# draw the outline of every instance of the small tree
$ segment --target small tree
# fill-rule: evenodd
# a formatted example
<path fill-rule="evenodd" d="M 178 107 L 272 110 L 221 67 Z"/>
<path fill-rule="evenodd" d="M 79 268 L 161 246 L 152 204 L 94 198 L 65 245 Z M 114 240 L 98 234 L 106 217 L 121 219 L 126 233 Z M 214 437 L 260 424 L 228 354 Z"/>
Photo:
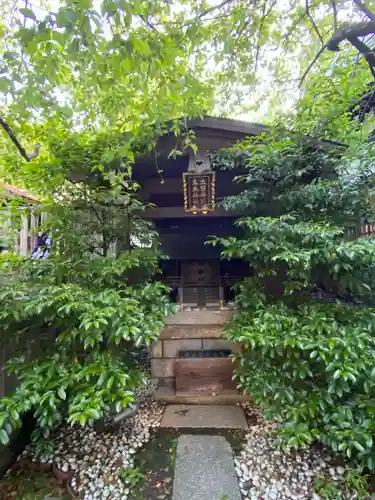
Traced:
<path fill-rule="evenodd" d="M 105 168 L 103 160 L 108 144 L 103 143 L 102 148 L 97 147 L 93 156 L 93 146 L 86 146 L 79 151 L 76 164 L 82 163 L 79 183 L 64 182 L 51 199 L 46 201 L 41 209 L 47 216 L 42 230 L 50 234 L 53 243 L 49 258 L 43 259 L 21 258 L 8 253 L 2 254 L 1 271 L 4 276 L 0 283 L 0 324 L 3 340 L 12 345 L 19 344 L 20 354 L 9 361 L 8 368 L 16 373 L 20 383 L 13 394 L 0 400 L 0 441 L 6 445 L 13 430 L 21 425 L 21 415 L 31 410 L 37 420 L 33 438 L 47 437 L 55 426 L 63 422 L 85 424 L 112 412 L 117 412 L 126 407 L 134 400 L 133 392 L 145 376 L 132 355 L 139 346 L 147 346 L 158 337 L 165 316 L 171 310 L 165 285 L 150 279 L 157 268 L 159 252 L 157 238 L 149 223 L 140 217 L 144 206 L 136 197 L 137 186 L 129 177 L 130 167 L 124 158 L 117 162 L 117 169 Z M 36 358 L 24 356 L 28 342 L 39 341 L 44 334 L 45 339 Z M 71 164 L 73 147 L 70 141 L 64 151 L 60 150 L 60 157 Z"/>
<path fill-rule="evenodd" d="M 375 425 L 374 399 L 375 389 L 374 309 L 363 302 L 370 300 L 374 271 L 375 244 L 373 239 L 356 238 L 354 228 L 361 218 L 370 214 L 369 199 L 372 183 L 371 160 L 373 156 L 373 146 L 362 146 L 362 155 L 357 151 L 355 165 L 349 153 L 346 158 L 340 158 L 337 152 L 302 138 L 288 136 L 246 142 L 242 147 L 220 152 L 215 158 L 217 167 L 228 168 L 242 163 L 248 172 L 240 179 L 246 183 L 244 194 L 225 201 L 228 206 L 241 206 L 253 215 L 236 221 L 243 230 L 242 238 L 214 239 L 223 246 L 222 258 L 242 258 L 250 263 L 254 275 L 240 284 L 237 298 L 240 309 L 227 331 L 229 337 L 244 344 L 243 353 L 237 356 L 239 360 L 236 376 L 239 387 L 253 396 L 263 407 L 269 416 L 279 416 L 282 422 L 280 427 L 281 437 L 287 446 L 297 448 L 318 440 L 334 450 L 355 458 L 371 469 L 375 469 L 375 452 L 373 444 Z M 347 302 L 354 294 L 361 297 L 362 303 Z"/>

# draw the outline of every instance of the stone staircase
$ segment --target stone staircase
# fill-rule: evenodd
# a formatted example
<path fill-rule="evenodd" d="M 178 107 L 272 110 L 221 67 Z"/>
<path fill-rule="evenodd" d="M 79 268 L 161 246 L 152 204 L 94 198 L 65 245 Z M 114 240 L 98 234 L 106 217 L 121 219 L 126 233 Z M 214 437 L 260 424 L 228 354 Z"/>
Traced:
<path fill-rule="evenodd" d="M 222 330 L 232 317 L 233 312 L 228 309 L 185 310 L 184 309 L 168 317 L 164 328 L 161 333 L 160 340 L 153 345 L 151 366 L 153 377 L 158 380 L 158 388 L 155 394 L 156 399 L 167 403 L 178 404 L 232 404 L 248 401 L 249 397 L 239 393 L 231 379 L 233 372 L 233 366 L 230 358 L 224 356 L 224 351 L 237 352 L 241 349 L 240 345 L 222 337 Z M 189 356 L 181 357 L 180 352 L 189 351 Z M 220 353 L 218 358 L 210 354 L 216 352 Z"/>

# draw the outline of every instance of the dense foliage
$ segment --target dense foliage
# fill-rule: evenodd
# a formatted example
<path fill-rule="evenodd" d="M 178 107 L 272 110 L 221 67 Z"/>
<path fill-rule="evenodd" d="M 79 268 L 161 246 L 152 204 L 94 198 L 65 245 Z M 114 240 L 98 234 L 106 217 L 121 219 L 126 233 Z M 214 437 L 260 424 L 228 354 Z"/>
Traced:
<path fill-rule="evenodd" d="M 0 440 L 5 443 L 24 411 L 32 408 L 46 436 L 55 424 L 65 418 L 82 423 L 128 403 L 139 374 L 120 354 L 155 338 L 167 306 L 163 288 L 148 279 L 156 266 L 155 236 L 148 224 L 138 217 L 143 208 L 130 175 L 136 155 L 152 153 L 156 171 L 160 174 L 155 146 L 159 134 L 185 132 L 183 117 L 198 117 L 205 113 L 238 114 L 256 110 L 264 123 L 269 116 L 313 136 L 345 140 L 352 146 L 367 137 L 372 120 L 368 113 L 358 121 L 358 97 L 373 92 L 373 0 L 278 2 L 273 0 L 167 1 L 62 0 L 54 4 L 0 1 L 0 31 L 0 177 L 43 194 L 43 211 L 49 214 L 44 227 L 54 237 L 51 258 L 38 262 L 6 255 L 0 262 L 0 271 L 8 277 L 0 283 L 0 324 L 5 342 L 25 348 L 43 331 L 48 338 L 42 345 L 42 356 L 29 365 L 21 355 L 12 365 L 22 381 L 13 398 L 2 400 Z M 360 459 L 373 468 L 371 436 L 374 420 L 367 404 L 372 393 L 372 309 L 311 301 L 311 289 L 314 283 L 332 296 L 361 295 L 363 301 L 372 281 L 373 244 L 355 240 L 355 226 L 370 215 L 373 149 L 367 144 L 355 148 L 342 159 L 329 142 L 315 150 L 310 143 L 284 133 L 281 139 L 245 143 L 243 147 L 216 155 L 217 168 L 230 168 L 238 162 L 246 164 L 248 188 L 242 196 L 225 200 L 228 207 L 243 207 L 250 217 L 240 221 L 245 238 L 222 240 L 225 258 L 238 256 L 249 261 L 256 271 L 253 279 L 243 284 L 239 298 L 246 311 L 236 319 L 231 335 L 250 346 L 241 361 L 240 384 L 292 424 L 284 430 L 291 446 L 317 438 L 350 455 L 355 449 Z M 283 385 L 276 389 L 275 376 Z M 192 144 L 187 131 L 186 144 Z"/>
<path fill-rule="evenodd" d="M 20 1 L 1 0 L 0 5 L 1 18 L 0 29 L 0 87 L 1 117 L 8 121 L 29 153 L 39 141 L 42 154 L 48 157 L 50 136 L 58 137 L 69 131 L 87 127 L 93 132 L 101 128 L 137 133 L 151 126 L 180 116 L 196 116 L 215 110 L 226 114 L 256 112 L 262 123 L 267 117 L 277 118 L 286 111 L 303 115 L 305 128 L 323 131 L 328 137 L 341 137 L 348 134 L 348 109 L 361 94 L 371 91 L 372 76 L 366 50 L 361 50 L 349 40 L 358 37 L 372 50 L 371 26 L 373 2 L 317 0 L 287 3 L 270 0 L 224 0 L 220 2 L 192 1 L 171 2 L 163 0 L 122 2 L 118 3 L 108 0 L 102 2 L 61 0 L 50 6 L 37 2 L 27 5 Z M 352 33 L 345 38 L 346 30 L 362 23 L 362 34 Z M 9 148 L 5 146 L 5 156 L 19 164 Z M 337 34 L 343 32 L 341 43 L 336 46 L 331 42 Z M 295 105 L 302 96 L 301 105 Z"/>
<path fill-rule="evenodd" d="M 375 429 L 375 370 L 374 309 L 372 305 L 372 286 L 374 275 L 375 243 L 372 238 L 356 238 L 355 225 L 371 213 L 369 205 L 373 183 L 369 157 L 373 157 L 373 146 L 362 146 L 363 162 L 360 151 L 356 152 L 355 172 L 351 155 L 339 158 L 330 144 L 313 144 L 304 138 L 286 136 L 282 139 L 249 141 L 244 146 L 217 154 L 215 160 L 218 167 L 229 168 L 240 161 L 247 169 L 241 180 L 246 183 L 246 190 L 239 198 L 226 200 L 230 207 L 235 203 L 251 213 L 236 222 L 243 230 L 242 237 L 213 240 L 223 246 L 222 258 L 242 258 L 250 263 L 254 275 L 240 284 L 238 298 L 239 311 L 227 332 L 228 337 L 244 344 L 243 353 L 238 355 L 239 364 L 235 371 L 239 387 L 252 395 L 263 407 L 269 415 L 281 419 L 280 435 L 285 445 L 297 448 L 317 440 L 370 468 L 375 469 L 375 451 L 373 440 Z"/>
<path fill-rule="evenodd" d="M 147 222 L 138 217 L 144 207 L 135 197 L 136 187 L 128 177 L 117 172 L 101 177 L 107 185 L 91 187 L 84 183 L 74 184 L 68 183 L 40 208 L 46 216 L 42 229 L 51 235 L 53 244 L 48 258 L 42 259 L 22 258 L 7 252 L 1 255 L 2 278 L 0 285 L 2 343 L 17 348 L 8 364 L 8 369 L 15 372 L 20 383 L 13 394 L 0 400 L 0 442 L 7 443 L 13 430 L 21 424 L 21 416 L 30 409 L 36 419 L 35 439 L 49 436 L 52 428 L 63 422 L 84 424 L 125 408 L 134 400 L 133 392 L 142 382 L 144 375 L 134 356 L 138 347 L 149 345 L 157 338 L 165 316 L 171 309 L 166 288 L 160 283 L 151 280 L 158 264 L 158 248 L 157 239 Z"/>

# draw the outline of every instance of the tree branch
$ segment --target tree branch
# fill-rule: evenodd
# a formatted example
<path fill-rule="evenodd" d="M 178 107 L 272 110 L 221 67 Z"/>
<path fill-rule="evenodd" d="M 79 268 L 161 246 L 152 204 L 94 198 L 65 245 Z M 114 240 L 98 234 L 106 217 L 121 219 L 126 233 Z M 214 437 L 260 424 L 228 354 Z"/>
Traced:
<path fill-rule="evenodd" d="M 151 29 L 154 31 L 159 32 L 159 31 L 153 23 L 152 23 L 141 14 L 139 16 L 142 21 Z"/>
<path fill-rule="evenodd" d="M 305 0 L 305 5 L 306 13 L 317 35 L 322 45 L 324 45 L 324 41 L 314 20 L 310 12 L 309 7 L 309 0 Z"/>
<path fill-rule="evenodd" d="M 221 8 L 228 4 L 230 4 L 235 2 L 238 0 L 223 0 L 220 4 L 216 5 L 213 6 L 206 9 L 193 18 L 184 23 L 183 27 L 187 27 L 194 23 L 195 21 L 200 20 L 204 17 L 212 12 Z"/>
<path fill-rule="evenodd" d="M 364 22 L 351 24 L 345 23 L 330 39 L 327 44 L 327 49 L 336 52 L 340 51 L 340 43 L 346 39 L 358 50 L 358 52 L 364 56 L 368 64 L 373 77 L 375 78 L 375 56 L 374 51 L 358 38 L 375 33 L 375 21 L 370 21 L 368 22 Z"/>
<path fill-rule="evenodd" d="M 375 79 L 375 56 L 373 51 L 363 42 L 356 37 L 347 37 L 348 41 L 364 56 L 370 68 L 370 70 L 374 79 Z"/>
<path fill-rule="evenodd" d="M 213 6 L 200 13 L 197 17 L 200 19 L 210 13 L 228 4 L 235 2 L 237 0 L 223 0 L 220 4 Z"/>
<path fill-rule="evenodd" d="M 336 32 L 338 28 L 337 11 L 337 7 L 336 2 L 335 0 L 331 0 L 331 2 L 333 13 L 333 22 L 334 32 Z"/>
<path fill-rule="evenodd" d="M 268 15 L 269 15 L 273 8 L 276 2 L 276 0 L 272 1 L 270 6 L 266 12 L 266 6 L 267 0 L 266 0 L 263 5 L 262 10 L 262 18 L 259 27 L 257 41 L 256 52 L 254 70 L 256 72 L 258 67 L 259 57 L 261 46 L 261 40 L 264 23 Z"/>
<path fill-rule="evenodd" d="M 362 22 L 350 24 L 346 23 L 336 32 L 334 34 L 328 42 L 327 45 L 327 49 L 331 51 L 339 51 L 340 49 L 339 45 L 342 41 L 351 37 L 359 37 L 364 36 L 375 33 L 375 21 L 371 21 L 369 22 Z"/>
<path fill-rule="evenodd" d="M 353 0 L 353 1 L 362 12 L 364 12 L 371 21 L 375 21 L 375 15 L 365 4 L 362 0 Z"/>
<path fill-rule="evenodd" d="M 327 47 L 327 44 L 324 44 L 317 53 L 314 58 L 310 63 L 308 67 L 303 74 L 300 80 L 300 86 L 302 85 L 306 77 L 310 71 L 321 55 Z"/>
<path fill-rule="evenodd" d="M 38 156 L 39 156 L 40 150 L 40 145 L 38 144 L 36 145 L 34 153 L 28 155 L 23 147 L 17 137 L 12 130 L 10 126 L 4 119 L 0 117 L 0 125 L 5 131 L 16 147 L 23 158 L 27 161 L 32 161 L 30 160 Z"/>
<path fill-rule="evenodd" d="M 300 23 L 304 18 L 306 16 L 306 12 L 304 11 L 293 23 L 284 37 L 284 43 L 287 44 L 291 35 L 295 30 L 295 29 Z"/>

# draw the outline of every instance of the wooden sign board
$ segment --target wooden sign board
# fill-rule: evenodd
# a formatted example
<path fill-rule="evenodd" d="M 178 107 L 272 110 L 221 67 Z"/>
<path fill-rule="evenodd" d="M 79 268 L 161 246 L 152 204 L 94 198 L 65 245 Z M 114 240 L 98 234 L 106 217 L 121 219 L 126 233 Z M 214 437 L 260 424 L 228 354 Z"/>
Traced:
<path fill-rule="evenodd" d="M 200 174 L 185 172 L 183 175 L 184 197 L 184 207 L 186 212 L 191 212 L 195 214 L 201 213 L 205 214 L 215 209 L 215 173 L 211 172 Z"/>

